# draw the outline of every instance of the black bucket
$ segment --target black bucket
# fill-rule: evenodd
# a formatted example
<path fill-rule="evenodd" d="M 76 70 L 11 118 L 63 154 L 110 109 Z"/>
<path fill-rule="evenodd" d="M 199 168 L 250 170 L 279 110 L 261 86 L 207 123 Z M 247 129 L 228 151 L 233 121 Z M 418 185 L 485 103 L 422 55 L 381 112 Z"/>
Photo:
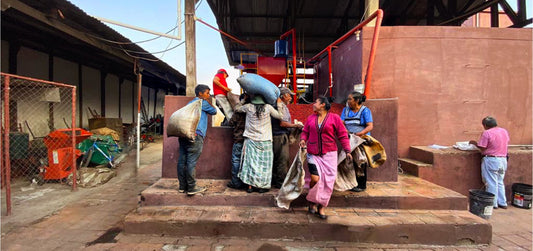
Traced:
<path fill-rule="evenodd" d="M 471 189 L 469 192 L 469 211 L 472 213 L 485 219 L 489 219 L 492 214 L 494 201 L 494 194 L 490 193 L 483 190 Z"/>
<path fill-rule="evenodd" d="M 531 209 L 532 205 L 532 185 L 520 183 L 514 183 L 512 186 L 512 205 L 521 208 L 527 209 Z"/>

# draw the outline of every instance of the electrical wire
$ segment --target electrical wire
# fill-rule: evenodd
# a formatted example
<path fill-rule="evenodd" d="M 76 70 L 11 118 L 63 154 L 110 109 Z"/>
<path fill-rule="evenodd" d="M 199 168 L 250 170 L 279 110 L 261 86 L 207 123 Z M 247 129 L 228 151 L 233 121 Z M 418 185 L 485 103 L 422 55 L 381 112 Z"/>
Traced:
<path fill-rule="evenodd" d="M 168 51 L 170 46 L 173 42 L 175 40 L 171 39 L 170 40 L 167 46 L 163 52 L 162 52 L 163 54 L 158 58 L 162 59 L 164 56 L 166 52 L 167 51 Z M 181 25 L 184 21 L 184 20 L 180 23 L 178 24 L 178 20 L 180 19 L 177 19 L 176 22 L 176 28 L 178 25 L 182 26 Z M 176 46 L 172 48 L 171 49 L 175 48 L 182 44 L 183 42 L 181 43 Z M 175 36 L 175 32 L 171 33 Z"/>
<path fill-rule="evenodd" d="M 130 44 L 136 44 L 143 43 L 147 42 L 152 41 L 161 37 L 163 36 L 159 35 L 152 38 L 135 42 L 122 42 L 110 40 L 85 32 L 85 34 L 97 39 L 107 42 L 112 43 L 125 45 Z M 178 28 L 178 25 L 177 25 L 164 33 L 167 34 L 168 34 L 174 31 Z M 195 8 L 196 11 L 200 6 L 203 0 L 200 0 Z M 180 25 L 184 23 L 184 20 L 183 20 Z M 178 22 L 179 21 L 176 21 L 176 25 Z"/>
<path fill-rule="evenodd" d="M 143 57 L 136 56 L 132 55 L 125 50 L 123 49 L 121 50 L 127 55 L 135 59 L 142 59 L 148 61 L 154 62 L 161 61 L 160 59 L 154 59 Z"/>
<path fill-rule="evenodd" d="M 359 23 L 361 23 L 364 19 L 365 16 L 369 9 L 370 4 L 369 6 L 368 4 L 365 8 L 365 10 L 361 18 Z"/>
<path fill-rule="evenodd" d="M 160 35 L 156 36 L 156 37 L 145 40 L 140 41 L 136 42 L 122 42 L 111 40 L 106 39 L 89 33 L 85 32 L 85 34 L 92 37 L 106 42 L 111 43 L 122 45 L 137 44 L 152 41 L 161 37 L 163 37 Z M 166 34 L 167 34 L 177 29 L 178 26 L 175 26 L 175 27 L 165 33 Z"/>
<path fill-rule="evenodd" d="M 165 50 L 154 52 L 146 52 L 130 50 L 121 47 L 121 48 L 119 49 L 127 51 L 131 53 L 134 53 L 144 55 L 148 55 L 155 54 L 164 53 L 168 51 L 172 50 L 178 47 L 184 43 L 186 42 L 184 41 L 183 41 L 178 44 L 170 48 L 167 47 Z M 116 47 L 114 48 L 119 48 L 117 47 Z"/>
<path fill-rule="evenodd" d="M 117 44 L 121 47 L 113 47 L 123 51 L 127 55 L 135 59 L 141 59 L 153 62 L 161 61 L 161 59 L 165 54 L 166 52 L 174 49 L 185 43 L 185 40 L 175 46 L 171 47 L 170 46 L 174 40 L 172 38 L 164 50 L 155 52 L 145 52 L 129 50 L 122 47 L 122 45 L 126 45 L 142 43 L 152 41 L 163 36 L 160 35 L 149 39 L 136 42 L 123 42 L 115 41 L 107 39 L 85 32 L 85 34 L 92 37 L 109 43 Z M 151 55 L 156 54 L 163 53 L 159 58 L 155 59 L 148 58 L 140 56 L 136 56 L 129 53 L 145 55 Z M 169 34 L 170 32 L 174 32 L 178 27 L 178 25 L 181 25 L 186 21 L 184 20 L 179 24 L 177 18 L 176 25 L 164 34 Z M 200 6 L 203 0 L 200 0 L 195 8 L 196 11 Z"/>

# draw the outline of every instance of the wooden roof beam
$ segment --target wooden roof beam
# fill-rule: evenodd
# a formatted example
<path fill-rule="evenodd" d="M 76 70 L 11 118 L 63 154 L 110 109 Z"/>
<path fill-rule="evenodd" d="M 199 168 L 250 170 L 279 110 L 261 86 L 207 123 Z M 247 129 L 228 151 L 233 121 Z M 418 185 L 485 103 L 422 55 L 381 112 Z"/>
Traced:
<path fill-rule="evenodd" d="M 17 0 L 2 0 L 2 11 L 12 8 L 43 23 L 44 23 L 73 37 L 104 51 L 121 59 L 129 63 L 133 63 L 133 59 L 111 47 L 100 42 L 96 41 L 92 39 L 83 32 L 81 32 L 55 19 L 47 17 L 45 14 Z"/>

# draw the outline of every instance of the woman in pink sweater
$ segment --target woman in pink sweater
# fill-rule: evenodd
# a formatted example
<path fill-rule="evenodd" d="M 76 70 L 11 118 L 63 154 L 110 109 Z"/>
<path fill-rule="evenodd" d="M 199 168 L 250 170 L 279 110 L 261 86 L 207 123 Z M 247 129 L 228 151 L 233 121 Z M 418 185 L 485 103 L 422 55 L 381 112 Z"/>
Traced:
<path fill-rule="evenodd" d="M 311 175 L 310 188 L 309 192 L 306 198 L 310 203 L 308 211 L 322 219 L 327 219 L 325 212 L 325 208 L 328 204 L 332 194 L 337 173 L 337 147 L 336 138 L 340 141 L 349 161 L 353 158 L 350 153 L 350 145 L 347 131 L 342 121 L 338 115 L 328 112 L 331 106 L 326 97 L 318 97 L 313 105 L 313 110 L 314 114 L 308 117 L 300 137 L 300 147 L 304 148 L 307 147 L 307 158 L 309 171 Z"/>

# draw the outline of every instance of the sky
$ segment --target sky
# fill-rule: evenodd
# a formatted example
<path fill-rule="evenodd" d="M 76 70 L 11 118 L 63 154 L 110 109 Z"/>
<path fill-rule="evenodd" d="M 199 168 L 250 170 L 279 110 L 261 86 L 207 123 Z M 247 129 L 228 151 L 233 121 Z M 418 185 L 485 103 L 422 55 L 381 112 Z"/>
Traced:
<path fill-rule="evenodd" d="M 178 17 L 177 12 L 177 6 L 178 0 L 158 0 L 154 1 L 138 0 L 68 0 L 89 15 L 109 19 L 156 32 L 165 33 L 176 26 Z M 220 33 L 196 21 L 197 83 L 212 86 L 212 80 L 218 69 L 222 68 L 226 69 L 229 75 L 227 82 L 233 93 L 240 93 L 236 79 L 239 75 L 239 70 L 235 69 L 229 65 L 225 50 L 222 43 Z M 185 75 L 185 42 L 176 48 L 163 53 L 152 54 Z M 146 43 L 137 43 L 148 52 L 159 52 L 175 46 L 185 41 L 185 24 L 182 23 L 182 40 L 175 40 L 162 37 Z M 157 36 L 107 23 L 104 23 L 133 42 L 149 39 Z M 197 3 L 196 16 L 213 26 L 218 27 L 216 20 L 206 0 L 201 0 Z M 181 0 L 181 16 L 183 22 L 184 0 Z M 177 36 L 177 29 L 170 33 Z"/>

